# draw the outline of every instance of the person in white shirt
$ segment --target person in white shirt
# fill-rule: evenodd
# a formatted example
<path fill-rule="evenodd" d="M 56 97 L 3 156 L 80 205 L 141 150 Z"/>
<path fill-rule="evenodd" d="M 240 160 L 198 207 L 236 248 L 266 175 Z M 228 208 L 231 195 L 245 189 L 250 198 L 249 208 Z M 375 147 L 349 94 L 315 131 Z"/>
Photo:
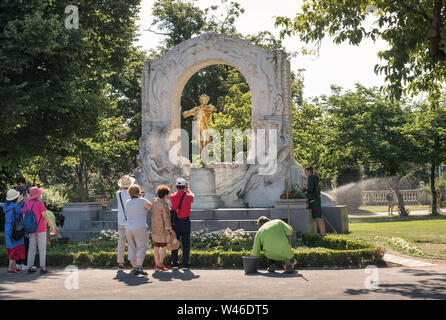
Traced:
<path fill-rule="evenodd" d="M 133 268 L 132 273 L 136 275 L 140 274 L 147 275 L 147 272 L 143 272 L 143 265 L 149 241 L 148 234 L 147 216 L 148 212 L 152 207 L 152 203 L 141 196 L 141 190 L 139 186 L 135 184 L 128 189 L 131 199 L 126 202 L 125 207 L 127 214 L 127 218 L 125 226 L 127 242 L 128 242 L 128 256 Z"/>
<path fill-rule="evenodd" d="M 128 175 L 124 175 L 118 182 L 120 189 L 116 194 L 117 199 L 118 215 L 118 229 L 119 237 L 117 250 L 118 252 L 117 254 L 118 270 L 124 270 L 124 255 L 126 239 L 126 235 L 125 224 L 127 219 L 125 211 L 125 203 L 131 198 L 128 192 L 128 188 L 135 183 L 136 180 Z"/>

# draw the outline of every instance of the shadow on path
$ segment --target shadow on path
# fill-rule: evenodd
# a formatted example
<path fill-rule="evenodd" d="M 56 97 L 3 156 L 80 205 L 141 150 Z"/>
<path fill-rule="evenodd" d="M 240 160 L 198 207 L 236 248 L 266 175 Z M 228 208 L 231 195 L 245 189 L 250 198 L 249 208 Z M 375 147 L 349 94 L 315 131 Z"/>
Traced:
<path fill-rule="evenodd" d="M 244 275 L 252 277 L 253 276 L 263 276 L 273 278 L 302 278 L 307 281 L 309 280 L 302 275 L 298 273 L 300 272 L 294 271 L 293 273 L 289 274 L 284 271 L 282 272 L 272 272 L 274 273 L 266 272 L 261 272 L 246 274 Z"/>
<path fill-rule="evenodd" d="M 113 279 L 118 281 L 124 283 L 129 286 L 135 286 L 147 284 L 151 282 L 147 276 L 144 276 L 134 275 L 130 273 L 127 273 L 123 271 L 118 271 L 116 275 Z"/>
<path fill-rule="evenodd" d="M 410 273 L 414 276 L 419 277 L 431 277 L 426 279 L 420 280 L 412 283 L 387 284 L 389 283 L 379 284 L 379 288 L 375 290 L 361 289 L 350 289 L 344 290 L 346 294 L 357 296 L 358 295 L 364 295 L 373 293 L 384 294 L 391 294 L 414 299 L 439 299 L 443 300 L 446 299 L 446 273 L 430 272 L 425 270 L 411 269 L 402 269 L 401 273 Z"/>
<path fill-rule="evenodd" d="M 181 272 L 178 270 L 172 270 L 172 272 L 167 272 L 157 271 L 153 272 L 152 276 L 154 279 L 158 279 L 160 281 L 173 281 L 173 279 L 177 279 L 185 281 L 188 281 L 199 278 L 201 276 L 195 274 L 191 271 L 190 270 Z"/>

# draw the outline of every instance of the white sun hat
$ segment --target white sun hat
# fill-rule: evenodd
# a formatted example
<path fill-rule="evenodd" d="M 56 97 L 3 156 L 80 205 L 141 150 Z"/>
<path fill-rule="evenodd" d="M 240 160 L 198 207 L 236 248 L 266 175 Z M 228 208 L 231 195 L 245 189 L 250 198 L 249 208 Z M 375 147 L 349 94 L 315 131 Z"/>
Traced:
<path fill-rule="evenodd" d="M 7 201 L 11 201 L 15 200 L 20 196 L 20 192 L 18 192 L 18 191 L 14 189 L 10 189 L 7 193 L 6 198 Z"/>
<path fill-rule="evenodd" d="M 134 184 L 136 180 L 135 178 L 131 177 L 128 175 L 123 175 L 118 182 L 118 186 L 120 187 L 127 188 Z"/>

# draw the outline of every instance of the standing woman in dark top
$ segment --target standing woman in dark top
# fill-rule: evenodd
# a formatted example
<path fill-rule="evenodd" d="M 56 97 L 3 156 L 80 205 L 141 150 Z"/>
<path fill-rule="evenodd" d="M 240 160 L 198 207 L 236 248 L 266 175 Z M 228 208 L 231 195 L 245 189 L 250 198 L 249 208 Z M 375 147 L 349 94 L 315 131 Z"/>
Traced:
<path fill-rule="evenodd" d="M 310 166 L 305 168 L 305 174 L 308 178 L 307 187 L 302 189 L 303 193 L 305 193 L 307 198 L 309 199 L 309 204 L 312 211 L 312 218 L 315 219 L 318 226 L 319 231 L 321 234 L 325 234 L 325 223 L 322 217 L 321 204 L 321 196 L 320 198 L 321 191 L 319 185 L 319 179 L 314 173 L 314 169 Z"/>

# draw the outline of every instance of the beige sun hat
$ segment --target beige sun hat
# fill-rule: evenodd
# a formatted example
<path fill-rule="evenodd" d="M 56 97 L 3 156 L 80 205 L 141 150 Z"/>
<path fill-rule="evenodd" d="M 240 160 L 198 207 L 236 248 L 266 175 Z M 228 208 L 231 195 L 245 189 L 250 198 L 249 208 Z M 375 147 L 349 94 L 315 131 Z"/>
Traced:
<path fill-rule="evenodd" d="M 7 193 L 6 198 L 7 201 L 11 201 L 15 200 L 20 196 L 20 192 L 18 192 L 18 191 L 14 189 L 10 189 Z"/>
<path fill-rule="evenodd" d="M 118 182 L 118 186 L 123 188 L 127 188 L 134 184 L 136 181 L 136 179 L 127 175 L 123 175 Z"/>

